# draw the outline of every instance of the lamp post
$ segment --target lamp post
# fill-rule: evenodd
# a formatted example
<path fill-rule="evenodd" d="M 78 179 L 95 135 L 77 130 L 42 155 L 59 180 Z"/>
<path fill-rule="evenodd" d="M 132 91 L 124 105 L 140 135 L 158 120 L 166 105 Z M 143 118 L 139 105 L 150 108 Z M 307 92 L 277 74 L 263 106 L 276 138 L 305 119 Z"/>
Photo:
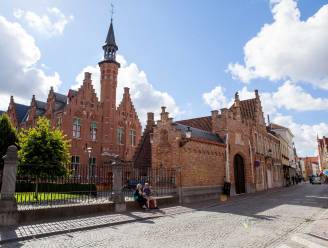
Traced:
<path fill-rule="evenodd" d="M 190 127 L 188 125 L 185 135 L 186 133 L 186 138 L 189 139 L 191 138 L 192 131 Z"/>
<path fill-rule="evenodd" d="M 183 135 L 182 137 L 179 144 L 180 147 L 184 146 L 186 143 L 190 141 L 192 135 L 192 131 L 190 127 L 188 126 L 186 130 L 185 131 L 184 137 Z"/>
<path fill-rule="evenodd" d="M 91 157 L 92 147 L 87 147 L 88 157 L 88 178 L 90 178 L 91 174 L 90 176 L 91 172 L 90 174 L 91 170 L 90 172 L 91 166 Z"/>

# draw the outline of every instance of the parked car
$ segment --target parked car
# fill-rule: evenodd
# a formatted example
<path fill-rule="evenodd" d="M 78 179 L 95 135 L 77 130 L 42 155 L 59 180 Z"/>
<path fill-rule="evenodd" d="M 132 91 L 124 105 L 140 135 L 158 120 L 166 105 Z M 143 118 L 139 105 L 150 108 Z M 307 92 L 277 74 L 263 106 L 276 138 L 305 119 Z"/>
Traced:
<path fill-rule="evenodd" d="M 312 177 L 311 183 L 314 184 L 321 184 L 322 182 L 321 183 L 321 178 L 317 176 L 313 176 L 315 177 Z"/>

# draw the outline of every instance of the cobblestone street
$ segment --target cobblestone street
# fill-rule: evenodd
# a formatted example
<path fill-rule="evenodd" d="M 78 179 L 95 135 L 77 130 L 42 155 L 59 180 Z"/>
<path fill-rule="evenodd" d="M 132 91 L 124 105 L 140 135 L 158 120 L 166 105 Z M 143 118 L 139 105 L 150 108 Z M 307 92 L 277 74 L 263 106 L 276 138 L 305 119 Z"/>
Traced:
<path fill-rule="evenodd" d="M 288 188 L 283 188 L 272 192 L 239 196 L 230 203 L 214 206 L 204 209 L 195 208 L 191 211 L 179 214 L 168 214 L 162 217 L 102 228 L 78 232 L 73 232 L 65 234 L 15 243 L 9 243 L 2 247 L 133 247 L 251 247 L 277 247 L 281 248 L 296 247 L 328 247 L 328 241 L 320 236 L 320 232 L 328 222 L 327 215 L 323 216 L 328 206 L 328 185 L 316 185 L 304 184 Z M 316 226 L 314 221 L 320 219 L 326 223 Z"/>

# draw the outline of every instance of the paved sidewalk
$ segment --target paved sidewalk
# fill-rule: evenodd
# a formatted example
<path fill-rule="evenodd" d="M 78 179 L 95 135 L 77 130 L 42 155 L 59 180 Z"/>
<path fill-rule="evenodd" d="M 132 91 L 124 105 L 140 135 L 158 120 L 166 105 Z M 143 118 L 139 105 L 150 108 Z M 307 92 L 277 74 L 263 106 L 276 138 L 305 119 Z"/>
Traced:
<path fill-rule="evenodd" d="M 193 211 L 201 206 L 196 203 L 193 207 L 179 206 L 173 206 L 162 208 L 158 210 L 143 210 L 131 212 L 117 213 L 105 215 L 97 216 L 84 217 L 68 220 L 38 224 L 17 226 L 19 227 L 4 228 L 0 229 L 0 244 L 14 241 L 18 241 L 54 235 L 75 231 L 79 231 L 89 229 L 115 225 L 138 221 L 148 220 L 165 216 L 174 215 Z M 206 208 L 218 203 L 219 202 L 211 202 L 203 203 L 202 206 Z"/>
<path fill-rule="evenodd" d="M 0 229 L 0 244 L 14 241 L 18 241 L 31 239 L 66 233 L 75 231 L 79 231 L 127 223 L 131 222 L 142 221 L 149 219 L 157 218 L 200 210 L 220 205 L 225 205 L 225 206 L 252 198 L 257 198 L 269 193 L 290 190 L 287 188 L 278 188 L 265 192 L 259 192 L 251 194 L 246 194 L 230 198 L 230 200 L 226 202 L 212 201 L 189 204 L 182 206 L 172 206 L 161 208 L 160 210 L 136 211 L 132 212 L 116 213 L 98 216 L 93 216 L 77 218 L 69 220 L 58 220 L 60 221 L 46 223 L 29 225 L 24 225 L 16 227 Z"/>
<path fill-rule="evenodd" d="M 310 225 L 307 231 L 308 234 L 314 237 L 315 237 L 319 238 L 328 242 L 328 208 L 315 222 Z"/>

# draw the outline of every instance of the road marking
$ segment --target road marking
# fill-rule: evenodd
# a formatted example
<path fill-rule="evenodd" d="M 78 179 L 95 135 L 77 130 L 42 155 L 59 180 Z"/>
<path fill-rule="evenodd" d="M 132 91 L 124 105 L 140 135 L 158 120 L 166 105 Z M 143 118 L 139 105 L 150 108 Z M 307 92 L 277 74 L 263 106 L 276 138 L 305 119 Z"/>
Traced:
<path fill-rule="evenodd" d="M 303 245 L 304 245 L 311 248 L 326 248 L 326 247 L 319 245 L 315 243 L 299 237 L 297 236 L 292 236 L 291 240 Z"/>
<path fill-rule="evenodd" d="M 291 247 L 284 244 L 281 245 L 276 248 L 289 248 Z"/>

